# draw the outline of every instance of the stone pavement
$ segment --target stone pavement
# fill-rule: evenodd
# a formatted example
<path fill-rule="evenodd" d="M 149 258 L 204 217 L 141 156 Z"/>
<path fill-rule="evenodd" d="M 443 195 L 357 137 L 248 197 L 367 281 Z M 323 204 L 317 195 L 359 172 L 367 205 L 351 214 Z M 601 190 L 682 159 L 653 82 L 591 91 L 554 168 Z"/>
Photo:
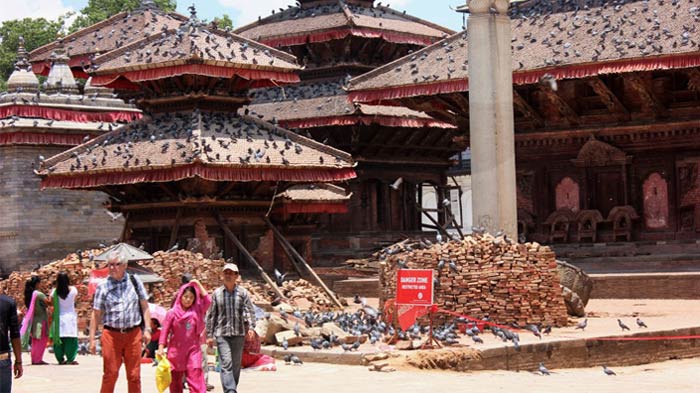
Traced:
<path fill-rule="evenodd" d="M 580 369 L 552 369 L 553 375 L 541 376 L 532 372 L 519 372 L 497 371 L 462 373 L 443 371 L 423 371 L 412 369 L 403 369 L 390 373 L 369 372 L 366 367 L 315 363 L 293 366 L 279 362 L 277 372 L 246 371 L 242 373 L 239 393 L 328 393 L 356 393 L 360 392 L 409 393 L 466 391 L 513 392 L 529 391 L 534 392 L 603 392 L 618 393 L 623 391 L 652 392 L 696 393 L 700 391 L 700 380 L 697 376 L 697 371 L 700 367 L 700 358 L 696 358 L 629 367 L 610 367 L 619 375 L 615 376 L 606 376 L 600 367 Z M 15 393 L 98 392 L 101 375 L 101 359 L 95 356 L 79 356 L 80 366 L 58 366 L 54 362 L 47 366 L 26 366 L 24 378 L 15 381 Z M 155 368 L 145 364 L 142 369 L 143 393 L 155 392 Z M 127 393 L 123 369 L 116 392 Z M 211 373 L 212 381 L 216 388 L 214 392 L 222 392 L 217 373 Z M 52 360 L 47 353 L 46 360 Z"/>

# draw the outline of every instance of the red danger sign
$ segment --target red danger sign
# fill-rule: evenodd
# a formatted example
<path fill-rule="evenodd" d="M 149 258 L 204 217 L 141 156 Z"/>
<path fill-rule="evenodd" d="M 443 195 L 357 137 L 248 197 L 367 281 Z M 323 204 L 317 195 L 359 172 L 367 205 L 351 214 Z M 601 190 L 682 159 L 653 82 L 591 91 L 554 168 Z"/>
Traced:
<path fill-rule="evenodd" d="M 399 269 L 397 275 L 397 283 L 396 304 L 429 306 L 433 304 L 433 270 L 425 269 Z"/>

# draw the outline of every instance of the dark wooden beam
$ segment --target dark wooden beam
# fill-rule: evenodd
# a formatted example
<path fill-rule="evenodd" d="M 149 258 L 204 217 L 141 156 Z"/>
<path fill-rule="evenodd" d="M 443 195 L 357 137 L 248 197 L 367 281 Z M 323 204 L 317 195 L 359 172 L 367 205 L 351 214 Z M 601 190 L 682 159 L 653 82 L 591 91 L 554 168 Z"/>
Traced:
<path fill-rule="evenodd" d="M 179 230 L 181 219 L 183 212 L 184 209 L 178 207 L 177 211 L 174 224 L 172 229 L 168 247 L 169 250 L 175 244 Z"/>
<path fill-rule="evenodd" d="M 600 98 L 606 107 L 613 113 L 625 118 L 629 118 L 629 111 L 621 102 L 618 98 L 610 89 L 599 77 L 595 76 L 595 77 L 586 78 L 585 81 L 594 91 Z"/>
<path fill-rule="evenodd" d="M 581 121 L 579 116 L 563 98 L 555 91 L 548 87 L 544 86 L 540 86 L 539 91 L 543 94 L 547 101 L 556 108 L 558 112 L 569 124 L 574 125 L 579 125 Z"/>
<path fill-rule="evenodd" d="M 689 79 L 688 84 L 688 89 L 692 91 L 699 92 L 700 92 L 700 69 L 696 68 L 691 68 L 686 70 L 686 73 Z"/>
<path fill-rule="evenodd" d="M 161 183 L 158 183 L 159 186 L 170 198 L 174 200 L 178 200 L 179 198 L 176 193 L 172 190 L 170 188 L 166 183 Z"/>
<path fill-rule="evenodd" d="M 544 126 L 544 120 L 536 110 L 518 93 L 516 89 L 513 89 L 513 103 L 515 108 L 527 119 L 532 122 L 535 127 L 539 128 Z"/>
<path fill-rule="evenodd" d="M 656 94 L 652 91 L 650 87 L 639 73 L 631 73 L 623 75 L 624 83 L 630 87 L 639 97 L 642 103 L 643 109 L 654 113 L 657 117 L 666 114 L 667 110 L 665 106 Z"/>

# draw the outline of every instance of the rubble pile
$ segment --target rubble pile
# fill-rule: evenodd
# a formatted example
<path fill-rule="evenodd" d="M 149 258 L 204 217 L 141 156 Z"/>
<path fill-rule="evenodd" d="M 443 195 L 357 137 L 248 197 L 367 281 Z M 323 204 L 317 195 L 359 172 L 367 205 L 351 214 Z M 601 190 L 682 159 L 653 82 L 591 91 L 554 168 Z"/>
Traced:
<path fill-rule="evenodd" d="M 434 269 L 434 303 L 444 309 L 477 318 L 488 318 L 496 323 L 525 325 L 529 324 L 563 326 L 567 324 L 567 311 L 563 298 L 554 254 L 549 247 L 533 243 L 517 244 L 500 233 L 498 237 L 487 233 L 475 233 L 462 240 L 433 244 L 429 248 L 390 253 L 380 265 L 380 305 L 389 299 L 395 298 L 397 270 L 401 268 L 416 269 Z"/>
<path fill-rule="evenodd" d="M 379 272 L 381 263 L 387 256 L 402 252 L 429 248 L 433 244 L 428 240 L 424 240 L 404 239 L 404 240 L 388 246 L 376 252 L 365 258 L 355 259 L 348 259 L 343 264 L 356 270 L 363 272 L 375 274 Z"/>
<path fill-rule="evenodd" d="M 184 273 L 188 273 L 201 282 L 207 289 L 212 290 L 221 285 L 221 268 L 225 262 L 223 259 L 212 260 L 204 257 L 200 254 L 185 250 L 178 250 L 172 252 L 158 251 L 153 254 L 154 260 L 138 262 L 140 265 L 149 269 L 162 278 L 163 282 L 147 285 L 153 302 L 169 308 L 181 284 L 181 278 Z M 27 271 L 11 273 L 7 280 L 0 281 L 0 293 L 8 294 L 16 299 L 20 308 L 25 309 L 22 298 L 25 283 L 33 273 L 41 277 L 46 292 L 50 292 L 54 285 L 57 273 L 64 270 L 68 273 L 72 284 L 76 286 L 79 293 L 76 299 L 76 308 L 82 328 L 89 319 L 91 300 L 88 294 L 88 284 L 91 271 L 96 268 L 103 268 L 93 261 L 93 256 L 101 254 L 105 249 L 92 249 L 70 254 L 63 259 L 52 262 L 39 268 L 32 272 Z M 320 310 L 332 309 L 332 302 L 321 288 L 302 279 L 291 281 L 285 281 L 281 288 L 286 297 L 284 301 L 297 308 L 306 309 L 313 307 Z M 259 304 L 279 302 L 274 293 L 263 281 L 243 280 L 240 284 L 250 292 L 252 302 Z"/>

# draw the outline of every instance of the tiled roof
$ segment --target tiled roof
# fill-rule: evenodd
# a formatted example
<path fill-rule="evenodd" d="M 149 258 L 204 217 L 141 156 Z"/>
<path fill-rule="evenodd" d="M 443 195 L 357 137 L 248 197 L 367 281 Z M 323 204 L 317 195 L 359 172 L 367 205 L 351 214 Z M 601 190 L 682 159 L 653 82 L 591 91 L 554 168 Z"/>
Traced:
<path fill-rule="evenodd" d="M 277 46 L 289 38 L 300 38 L 294 45 L 304 44 L 308 35 L 314 33 L 339 29 L 379 31 L 391 32 L 403 35 L 407 38 L 414 37 L 415 43 L 428 44 L 454 32 L 440 26 L 383 6 L 371 7 L 360 3 L 354 4 L 336 1 L 332 2 L 321 2 L 317 5 L 298 7 L 290 6 L 286 9 L 235 30 L 237 33 L 270 45 Z M 386 36 L 387 41 L 393 41 L 390 36 Z M 324 41 L 332 39 L 328 36 Z"/>
<path fill-rule="evenodd" d="M 350 200 L 352 193 L 346 195 L 346 191 L 344 188 L 331 184 L 321 183 L 319 184 L 303 184 L 293 186 L 283 192 L 276 195 L 277 198 L 294 202 L 302 202 L 306 203 L 313 202 L 342 202 Z"/>
<path fill-rule="evenodd" d="M 98 66 L 95 75 L 113 74 L 128 71 L 138 71 L 187 64 L 202 64 L 220 67 L 232 67 L 266 71 L 293 72 L 299 69 L 295 57 L 240 36 L 221 30 L 206 27 L 194 19 L 184 23 L 176 29 L 165 30 L 96 58 L 94 63 Z"/>
<path fill-rule="evenodd" d="M 132 13 L 124 12 L 115 15 L 105 20 L 66 36 L 62 40 L 66 48 L 67 55 L 73 59 L 81 59 L 88 65 L 87 57 L 97 53 L 105 53 L 121 47 L 150 35 L 158 33 L 164 29 L 170 29 L 179 26 L 187 17 L 174 13 L 165 13 L 156 9 L 150 10 L 136 10 Z M 34 63 L 48 61 L 53 51 L 59 43 L 53 42 L 34 50 L 30 54 L 30 61 Z M 71 64 L 71 66 L 81 65 L 79 61 L 78 64 Z"/>
<path fill-rule="evenodd" d="M 639 1 L 588 1 L 573 9 L 577 2 L 560 9 L 556 2 L 543 1 L 533 2 L 531 7 L 523 6 L 511 10 L 514 84 L 534 83 L 547 71 L 558 78 L 577 78 L 600 74 L 639 71 L 669 68 L 684 68 L 700 65 L 700 49 L 697 28 L 700 17 L 700 6 L 688 2 L 659 0 Z M 370 102 L 371 90 L 382 90 L 388 93 L 375 95 L 375 99 L 387 99 L 445 92 L 466 91 L 468 87 L 467 32 L 461 32 L 428 47 L 353 79 L 350 83 L 351 97 Z"/>
<path fill-rule="evenodd" d="M 351 170 L 354 164 L 350 155 L 255 118 L 228 113 L 195 111 L 189 112 L 154 114 L 150 117 L 131 123 L 45 161 L 41 173 L 49 178 L 68 178 L 72 176 L 93 177 L 75 187 L 88 187 L 103 184 L 119 184 L 149 181 L 148 172 L 157 173 L 161 170 L 176 169 L 195 165 L 223 170 L 249 170 L 258 174 L 271 169 L 328 171 Z M 126 174 L 123 181 L 104 180 L 100 175 L 111 173 Z M 166 176 L 159 181 L 180 180 Z M 247 180 L 271 180 L 250 176 Z M 63 187 L 70 188 L 65 181 L 59 179 Z M 138 179 L 127 177 L 136 172 Z M 193 177 L 185 173 L 180 178 Z"/>
<path fill-rule="evenodd" d="M 433 125 L 440 123 L 426 114 L 402 107 L 358 104 L 351 103 L 340 81 L 324 81 L 307 83 L 284 87 L 261 89 L 254 90 L 255 98 L 249 108 L 252 113 L 263 115 L 266 120 L 279 121 L 283 127 L 296 128 L 298 124 L 303 124 L 302 128 L 330 125 L 322 119 L 346 117 L 350 119 L 355 118 L 358 125 L 363 117 L 364 122 L 380 122 L 386 118 L 392 118 L 400 120 L 420 120 L 420 124 L 413 127 Z M 443 124 L 451 129 L 452 125 Z"/>

